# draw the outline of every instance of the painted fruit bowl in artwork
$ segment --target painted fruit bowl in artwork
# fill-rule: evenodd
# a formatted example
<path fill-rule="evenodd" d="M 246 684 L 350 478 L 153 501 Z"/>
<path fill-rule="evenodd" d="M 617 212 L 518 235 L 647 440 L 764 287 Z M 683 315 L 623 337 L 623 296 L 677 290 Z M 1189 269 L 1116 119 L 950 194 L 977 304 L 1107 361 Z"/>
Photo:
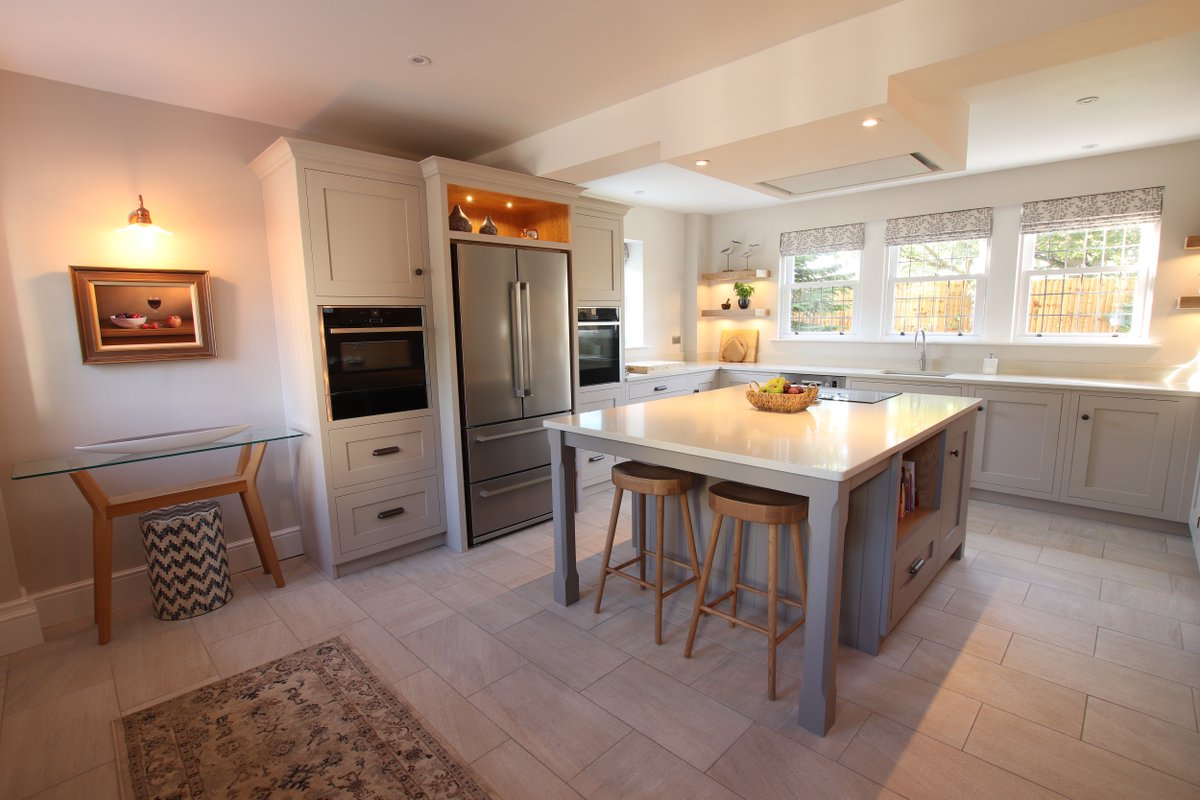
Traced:
<path fill-rule="evenodd" d="M 122 317 L 124 316 L 115 315 L 109 317 L 110 321 L 119 328 L 138 328 L 145 323 L 147 318 L 143 315 Z"/>

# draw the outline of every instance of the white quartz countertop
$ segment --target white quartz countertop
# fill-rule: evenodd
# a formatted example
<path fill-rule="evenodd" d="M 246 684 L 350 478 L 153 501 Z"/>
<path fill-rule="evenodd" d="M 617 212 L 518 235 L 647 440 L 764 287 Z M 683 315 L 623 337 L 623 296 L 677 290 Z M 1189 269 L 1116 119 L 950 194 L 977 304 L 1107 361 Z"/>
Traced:
<path fill-rule="evenodd" d="M 723 389 L 545 420 L 546 427 L 619 442 L 669 449 L 674 452 L 823 479 L 844 480 L 924 438 L 927 433 L 966 413 L 974 413 L 976 402 L 972 398 L 907 393 L 873 404 L 821 401 L 803 412 L 788 414 L 756 410 L 747 402 L 744 386 Z"/>
<path fill-rule="evenodd" d="M 630 383 L 692 373 L 710 371 L 715 369 L 758 372 L 771 376 L 784 373 L 799 373 L 867 378 L 900 382 L 928 382 L 932 385 L 941 384 L 965 384 L 988 385 L 1001 388 L 1014 387 L 1053 388 L 1068 390 L 1094 389 L 1191 396 L 1200 396 L 1200 387 L 1193 388 L 1184 383 L 1173 383 L 1156 381 L 1110 380 L 1102 379 L 1010 374 L 987 375 L 979 373 L 954 372 L 944 376 L 934 375 L 885 373 L 882 369 L 858 368 L 843 368 L 807 365 L 723 362 L 689 362 L 677 369 L 646 374 L 626 374 L 626 381 Z"/>

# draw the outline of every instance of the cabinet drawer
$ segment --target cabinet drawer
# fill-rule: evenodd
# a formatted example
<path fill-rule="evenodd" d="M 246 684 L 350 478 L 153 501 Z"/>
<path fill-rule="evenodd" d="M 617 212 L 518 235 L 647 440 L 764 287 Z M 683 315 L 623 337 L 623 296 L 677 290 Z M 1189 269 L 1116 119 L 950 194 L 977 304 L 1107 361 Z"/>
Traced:
<path fill-rule="evenodd" d="M 579 476 L 580 485 L 586 486 L 611 480 L 611 470 L 616 462 L 616 457 L 608 454 L 596 453 L 591 451 L 579 450 L 577 454 L 577 468 Z"/>
<path fill-rule="evenodd" d="M 430 530 L 442 525 L 439 484 L 436 475 L 420 479 L 335 497 L 339 549 L 342 555 L 381 544 L 398 545 L 421 538 Z"/>
<path fill-rule="evenodd" d="M 335 487 L 341 488 L 433 469 L 438 465 L 432 416 L 412 419 L 335 429 L 328 433 L 332 471 L 332 480 Z"/>
<path fill-rule="evenodd" d="M 691 393 L 690 376 L 684 375 L 673 376 L 671 377 L 645 380 L 628 383 L 627 392 L 629 402 L 634 403 L 666 396 L 674 396 Z"/>
<path fill-rule="evenodd" d="M 473 534 L 476 541 L 486 535 L 536 518 L 549 516 L 552 508 L 551 473 L 547 466 L 487 481 L 470 484 L 468 501 L 471 517 Z"/>
<path fill-rule="evenodd" d="M 938 571 L 938 545 L 941 532 L 938 512 L 923 521 L 922 526 L 907 539 L 896 554 L 892 569 L 891 597 L 888 626 L 889 632 L 928 586 Z"/>

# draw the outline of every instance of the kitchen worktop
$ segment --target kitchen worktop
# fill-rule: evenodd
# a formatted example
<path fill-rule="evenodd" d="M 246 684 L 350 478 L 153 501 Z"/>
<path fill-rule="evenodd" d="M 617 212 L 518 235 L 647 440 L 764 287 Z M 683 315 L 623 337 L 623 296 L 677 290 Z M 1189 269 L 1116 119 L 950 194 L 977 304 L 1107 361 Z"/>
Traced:
<path fill-rule="evenodd" d="M 647 374 L 626 374 L 626 381 L 630 383 L 717 369 L 760 372 L 770 376 L 785 373 L 798 373 L 845 376 L 851 378 L 868 378 L 903 382 L 920 381 L 935 384 L 959 384 L 968 383 L 985 385 L 1083 390 L 1092 389 L 1161 394 L 1166 393 L 1187 396 L 1200 396 L 1200 386 L 1193 386 L 1180 382 L 1117 380 L 1010 374 L 987 375 L 980 373 L 954 372 L 944 376 L 918 373 L 886 373 L 881 369 L 859 368 L 842 368 L 796 364 L 779 364 L 703 361 L 687 363 L 679 368 Z"/>

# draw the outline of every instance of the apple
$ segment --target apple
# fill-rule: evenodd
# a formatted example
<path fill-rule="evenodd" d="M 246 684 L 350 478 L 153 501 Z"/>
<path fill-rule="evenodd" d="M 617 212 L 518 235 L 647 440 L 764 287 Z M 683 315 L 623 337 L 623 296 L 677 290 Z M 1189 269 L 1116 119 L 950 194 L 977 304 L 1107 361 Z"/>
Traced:
<path fill-rule="evenodd" d="M 165 322 L 166 327 L 171 328 L 179 328 L 182 324 L 182 318 L 178 315 L 169 315 Z"/>
<path fill-rule="evenodd" d="M 791 394 L 800 394 L 801 390 L 799 386 L 791 385 L 786 391 L 786 393 Z"/>

